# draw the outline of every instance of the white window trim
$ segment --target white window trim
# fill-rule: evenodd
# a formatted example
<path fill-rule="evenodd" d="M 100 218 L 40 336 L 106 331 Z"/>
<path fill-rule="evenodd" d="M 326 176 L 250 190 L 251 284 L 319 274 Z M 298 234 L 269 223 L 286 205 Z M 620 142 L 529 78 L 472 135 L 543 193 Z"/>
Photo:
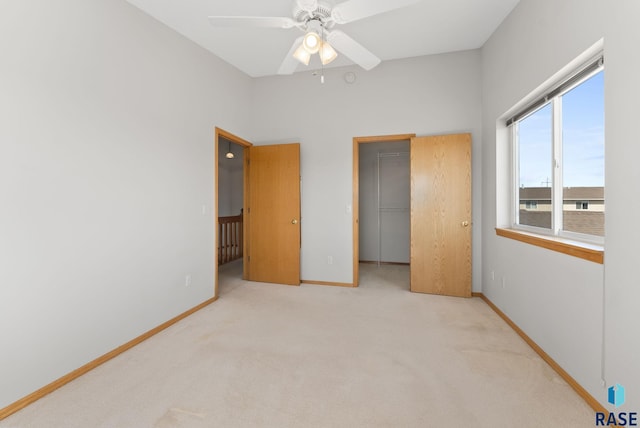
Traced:
<path fill-rule="evenodd" d="M 588 244 L 603 245 L 606 237 L 562 230 L 563 219 L 562 152 L 562 96 L 604 69 L 603 60 L 603 53 L 599 52 L 595 57 L 575 69 L 575 72 L 562 82 L 551 86 L 550 94 L 567 82 L 571 81 L 577 75 L 597 61 L 600 65 L 565 87 L 561 91 L 556 93 L 549 99 L 542 102 L 538 101 L 534 103 L 535 108 L 526 107 L 519 113 L 513 116 L 509 136 L 512 155 L 511 166 L 512 175 L 511 180 L 512 193 L 511 228 L 516 230 L 554 238 L 562 238 Z M 519 145 L 517 139 L 519 122 L 548 105 L 552 103 L 552 119 L 553 181 L 552 186 L 553 192 L 551 204 L 552 208 L 552 223 L 551 229 L 519 224 L 520 199 L 519 192 Z"/>

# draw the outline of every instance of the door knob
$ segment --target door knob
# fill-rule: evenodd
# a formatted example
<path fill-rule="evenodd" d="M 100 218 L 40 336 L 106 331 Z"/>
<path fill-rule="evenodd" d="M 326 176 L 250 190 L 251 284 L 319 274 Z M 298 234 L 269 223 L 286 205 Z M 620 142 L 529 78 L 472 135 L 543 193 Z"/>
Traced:
<path fill-rule="evenodd" d="M 464 221 L 460 224 L 464 227 L 468 227 L 469 226 L 469 222 L 468 221 Z"/>
<path fill-rule="evenodd" d="M 290 222 L 295 225 L 296 224 L 298 223 L 297 219 L 294 219 Z"/>

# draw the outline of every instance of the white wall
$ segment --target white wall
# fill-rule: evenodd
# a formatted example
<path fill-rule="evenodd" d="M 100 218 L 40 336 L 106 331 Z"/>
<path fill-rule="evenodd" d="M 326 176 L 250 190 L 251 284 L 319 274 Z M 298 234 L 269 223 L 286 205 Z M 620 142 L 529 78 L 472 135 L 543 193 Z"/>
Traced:
<path fill-rule="evenodd" d="M 640 342 L 638 330 L 640 323 L 640 313 L 638 306 L 640 299 L 640 285 L 638 279 L 640 228 L 637 217 L 640 210 L 640 198 L 636 197 L 640 174 L 637 164 L 640 157 L 640 145 L 638 141 L 638 115 L 640 111 L 640 82 L 637 77 L 640 66 L 640 51 L 638 45 L 640 34 L 638 23 L 640 16 L 640 2 L 633 0 L 618 0 L 605 16 L 605 52 L 606 56 L 605 77 L 606 143 L 606 251 L 605 256 L 606 342 L 606 376 L 608 384 L 618 382 L 627 388 L 627 402 L 620 411 L 640 411 L 640 365 L 638 361 L 640 353 Z"/>
<path fill-rule="evenodd" d="M 595 0 L 522 0 L 482 49 L 483 101 L 483 245 L 483 292 L 572 376 L 604 405 L 606 401 L 606 389 L 600 384 L 603 379 L 608 387 L 617 381 L 627 387 L 628 411 L 638 411 L 640 400 L 640 372 L 637 365 L 639 312 L 635 307 L 640 297 L 635 271 L 638 261 L 635 244 L 640 238 L 640 229 L 635 218 L 640 207 L 637 198 L 628 198 L 631 183 L 640 181 L 635 163 L 640 151 L 634 139 L 640 95 L 636 72 L 639 65 L 637 43 L 640 33 L 635 24 L 640 14 L 638 3 L 633 1 L 607 3 Z M 505 167 L 508 161 L 506 136 L 500 132 L 496 135 L 496 120 L 515 104 L 603 37 L 605 49 L 606 147 L 606 225 L 605 268 L 601 265 L 496 236 L 494 227 L 505 224 L 509 202 L 504 193 L 509 175 Z M 606 322 L 606 346 L 603 363 L 602 353 L 602 322 Z M 507 283 L 501 287 L 502 276 Z"/>
<path fill-rule="evenodd" d="M 481 133 L 480 58 L 478 50 L 448 54 L 385 62 L 369 72 L 354 67 L 325 70 L 326 82 L 323 86 L 318 77 L 305 72 L 283 77 L 268 77 L 256 79 L 253 106 L 253 125 L 251 141 L 260 143 L 297 141 L 301 143 L 302 252 L 301 275 L 306 280 L 352 283 L 352 215 L 349 211 L 352 201 L 352 137 L 361 136 L 414 133 L 424 135 L 471 132 L 473 137 L 473 216 L 475 224 L 480 224 L 481 206 Z M 480 290 L 480 231 L 477 227 L 473 235 L 473 270 L 474 290 Z M 349 85 L 343 79 L 343 74 L 350 70 L 357 74 L 356 83 Z M 328 255 L 333 256 L 334 264 L 327 265 Z"/>
<path fill-rule="evenodd" d="M 1 2 L 0 35 L 0 235 L 0 408 L 7 405 L 211 297 L 214 289 L 213 260 L 214 249 L 213 206 L 214 125 L 242 135 L 246 134 L 244 108 L 250 100 L 251 79 L 121 0 L 13 0 Z M 184 287 L 185 275 L 192 275 L 192 286 Z"/>

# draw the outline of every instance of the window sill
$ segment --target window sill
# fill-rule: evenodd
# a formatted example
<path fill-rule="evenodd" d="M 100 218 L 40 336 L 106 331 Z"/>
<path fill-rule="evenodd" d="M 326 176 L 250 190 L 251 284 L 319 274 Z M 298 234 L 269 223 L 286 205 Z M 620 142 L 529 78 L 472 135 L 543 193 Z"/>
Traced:
<path fill-rule="evenodd" d="M 604 260 L 604 250 L 602 246 L 578 242 L 556 237 L 549 237 L 522 231 L 511 229 L 496 228 L 496 235 L 519 241 L 558 252 L 590 261 L 596 263 L 603 264 Z"/>

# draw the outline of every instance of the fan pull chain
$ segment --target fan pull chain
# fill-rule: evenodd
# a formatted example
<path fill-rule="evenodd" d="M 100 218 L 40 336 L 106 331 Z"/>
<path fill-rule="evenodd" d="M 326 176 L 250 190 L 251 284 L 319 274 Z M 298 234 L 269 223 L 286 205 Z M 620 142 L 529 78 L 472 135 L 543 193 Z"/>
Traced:
<path fill-rule="evenodd" d="M 323 59 L 324 49 L 324 38 L 325 40 L 324 31 L 324 24 L 321 23 L 321 41 L 320 48 L 321 68 L 321 84 L 324 84 L 324 63 L 322 57 Z"/>

